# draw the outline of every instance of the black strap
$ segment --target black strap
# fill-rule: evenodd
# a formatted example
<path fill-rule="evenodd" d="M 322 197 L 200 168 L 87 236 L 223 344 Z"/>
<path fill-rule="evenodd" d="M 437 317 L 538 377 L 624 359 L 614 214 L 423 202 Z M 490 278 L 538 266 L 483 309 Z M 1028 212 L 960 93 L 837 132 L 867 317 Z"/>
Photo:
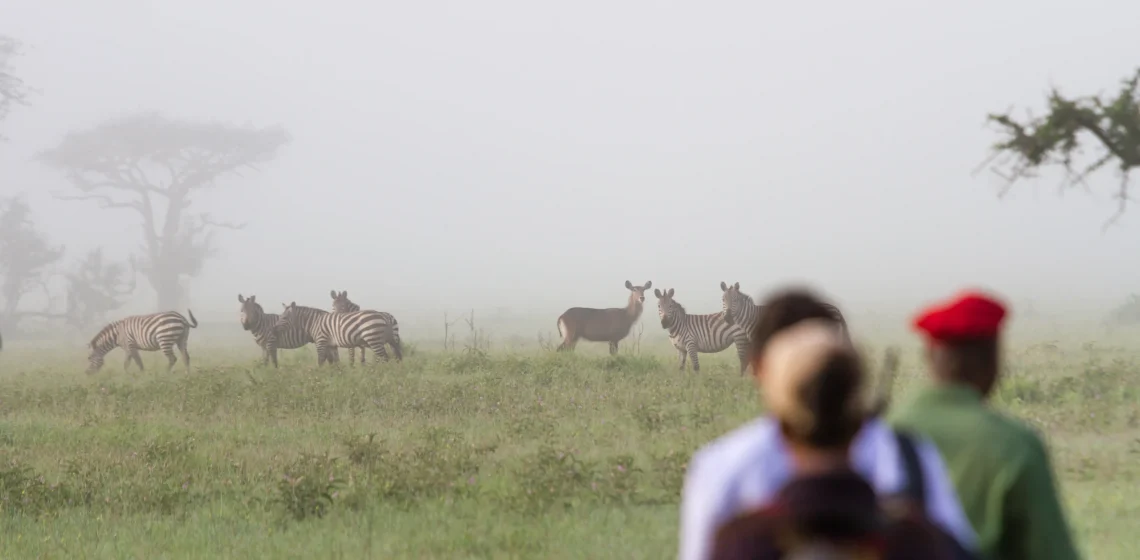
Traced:
<path fill-rule="evenodd" d="M 908 497 L 924 510 L 926 502 L 926 490 L 925 479 L 914 438 L 907 432 L 895 430 L 896 439 L 906 477 L 906 481 L 903 492 Z"/>

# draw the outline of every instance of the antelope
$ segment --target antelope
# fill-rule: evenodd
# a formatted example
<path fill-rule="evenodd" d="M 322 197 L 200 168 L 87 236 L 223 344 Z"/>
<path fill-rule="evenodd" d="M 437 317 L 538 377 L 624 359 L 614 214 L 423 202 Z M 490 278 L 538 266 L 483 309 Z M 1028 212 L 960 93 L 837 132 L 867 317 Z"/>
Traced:
<path fill-rule="evenodd" d="M 579 339 L 595 342 L 608 342 L 610 355 L 617 355 L 618 343 L 628 335 L 632 326 L 641 315 L 645 297 L 644 292 L 651 288 L 652 282 L 648 281 L 642 286 L 636 286 L 627 280 L 624 285 L 630 292 L 626 307 L 601 309 L 595 308 L 574 307 L 565 311 L 557 320 L 557 326 L 563 340 L 556 350 L 561 351 L 574 348 Z"/>

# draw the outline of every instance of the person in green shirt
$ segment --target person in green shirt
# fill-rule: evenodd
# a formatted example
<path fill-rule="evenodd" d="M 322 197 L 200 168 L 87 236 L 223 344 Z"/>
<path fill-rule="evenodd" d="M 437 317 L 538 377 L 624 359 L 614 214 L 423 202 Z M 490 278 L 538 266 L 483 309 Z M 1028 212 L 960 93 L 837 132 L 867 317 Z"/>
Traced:
<path fill-rule="evenodd" d="M 914 320 L 914 327 L 925 335 L 926 356 L 933 383 L 919 391 L 913 400 L 891 413 L 888 421 L 898 429 L 929 437 L 940 450 L 966 513 L 977 533 L 979 551 L 989 560 L 1066 560 L 1079 558 L 1059 499 L 1046 445 L 1030 426 L 994 410 L 985 403 L 999 376 L 999 334 L 1006 312 L 1002 304 L 980 293 L 966 293 L 953 300 L 924 311 Z"/>

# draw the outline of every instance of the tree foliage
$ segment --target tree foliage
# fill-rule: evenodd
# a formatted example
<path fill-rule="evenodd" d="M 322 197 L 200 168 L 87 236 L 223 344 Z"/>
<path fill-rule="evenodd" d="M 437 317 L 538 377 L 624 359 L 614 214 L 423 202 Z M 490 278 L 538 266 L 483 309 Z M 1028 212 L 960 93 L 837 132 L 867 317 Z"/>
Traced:
<path fill-rule="evenodd" d="M 1043 167 L 1058 166 L 1066 172 L 1063 186 L 1087 186 L 1085 180 L 1091 174 L 1110 165 L 1119 172 L 1120 180 L 1115 196 L 1119 206 L 1110 223 L 1123 212 L 1129 200 L 1128 191 L 1131 171 L 1140 164 L 1140 69 L 1133 76 L 1122 81 L 1119 91 L 1112 97 L 1093 96 L 1067 97 L 1054 87 L 1048 96 L 1048 113 L 1019 122 L 1008 114 L 989 114 L 988 121 L 998 126 L 1004 138 L 993 146 L 993 154 L 982 166 L 992 165 L 992 169 L 1007 181 L 1006 190 L 1019 179 L 1033 176 Z M 1087 159 L 1085 149 L 1093 145 L 1091 159 Z"/>
<path fill-rule="evenodd" d="M 131 261 L 129 270 L 126 263 L 116 262 L 105 259 L 102 250 L 97 248 L 91 251 L 69 271 L 65 273 L 67 294 L 64 315 L 69 324 L 79 329 L 86 329 L 106 321 L 109 312 L 119 309 L 125 304 L 135 288 L 135 261 Z"/>
<path fill-rule="evenodd" d="M 22 54 L 22 46 L 20 42 L 7 36 L 0 36 L 0 121 L 4 120 L 15 105 L 28 105 L 32 89 L 21 79 L 15 75 L 11 63 L 12 59 Z"/>
<path fill-rule="evenodd" d="M 21 301 L 30 294 L 40 290 L 47 298 L 49 294 L 48 282 L 53 270 L 64 254 L 64 248 L 51 243 L 46 235 L 33 224 L 31 208 L 23 197 L 16 197 L 0 203 L 0 296 L 3 300 L 1 323 L 6 327 L 12 328 L 27 311 L 20 308 Z"/>
<path fill-rule="evenodd" d="M 68 270 L 60 268 L 65 252 L 63 245 L 55 245 L 34 223 L 31 208 L 23 197 L 0 200 L 0 330 L 15 330 L 23 319 L 31 317 L 52 320 L 62 320 L 77 328 L 87 328 L 102 320 L 108 313 L 125 305 L 135 286 L 133 265 L 129 270 L 126 264 L 105 259 L 101 249 L 95 249 Z M 57 288 L 61 278 L 66 295 L 66 307 L 61 311 L 54 305 Z M 43 296 L 39 305 L 27 306 L 28 297 L 37 294 Z"/>
<path fill-rule="evenodd" d="M 216 123 L 198 123 L 171 119 L 155 113 L 144 113 L 108 121 L 86 130 L 71 132 L 58 146 L 39 154 L 40 161 L 66 174 L 76 193 L 58 196 L 63 199 L 92 201 L 104 209 L 124 209 L 136 213 L 143 226 L 138 267 L 158 294 L 158 307 L 163 310 L 174 309 L 181 303 L 182 279 L 198 275 L 215 250 L 214 235 L 218 228 L 240 229 L 244 225 L 215 220 L 208 212 L 191 212 L 193 193 L 215 186 L 218 180 L 271 161 L 291 138 L 282 127 L 239 127 Z"/>

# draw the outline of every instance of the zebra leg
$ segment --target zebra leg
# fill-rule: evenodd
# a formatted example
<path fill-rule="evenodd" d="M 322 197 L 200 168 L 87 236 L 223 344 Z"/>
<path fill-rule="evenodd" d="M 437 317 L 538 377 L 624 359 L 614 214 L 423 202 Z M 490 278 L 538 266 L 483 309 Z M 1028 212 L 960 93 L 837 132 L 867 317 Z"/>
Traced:
<path fill-rule="evenodd" d="M 140 371 L 144 371 L 143 361 L 141 360 L 141 356 L 137 349 L 132 349 L 131 355 L 138 366 Z"/>
<path fill-rule="evenodd" d="M 353 367 L 355 366 L 355 347 L 348 347 L 348 351 L 350 366 Z"/>
<path fill-rule="evenodd" d="M 134 358 L 133 354 L 130 349 L 125 350 L 126 355 L 124 364 L 123 369 L 124 373 L 129 372 L 129 366 Z"/>
<path fill-rule="evenodd" d="M 366 347 L 362 346 L 360 350 L 360 363 L 362 366 L 365 365 L 365 353 Z"/>
<path fill-rule="evenodd" d="M 693 344 L 688 345 L 687 349 L 689 357 L 694 373 L 699 373 L 700 369 L 698 356 L 698 352 L 695 343 L 691 343 Z"/>
<path fill-rule="evenodd" d="M 679 370 L 683 372 L 685 370 L 685 366 L 687 358 L 687 354 L 685 350 L 678 350 L 679 354 L 679 358 L 680 364 Z"/>
<path fill-rule="evenodd" d="M 610 355 L 616 355 L 618 351 L 618 342 L 614 341 L 609 342 L 609 347 Z"/>
<path fill-rule="evenodd" d="M 177 344 L 183 359 L 187 374 L 189 375 L 191 372 L 191 365 L 190 356 L 188 352 L 188 345 L 186 340 L 180 340 Z"/>
<path fill-rule="evenodd" d="M 741 371 L 740 373 L 743 377 L 749 366 L 749 359 L 751 352 L 751 341 L 748 335 L 742 330 L 738 330 L 735 341 L 735 345 L 737 350 Z"/>
<path fill-rule="evenodd" d="M 274 368 L 278 368 L 277 351 L 276 346 L 269 346 L 266 350 L 267 357 L 267 361 L 272 361 Z"/>
<path fill-rule="evenodd" d="M 174 345 L 171 343 L 165 343 L 161 348 L 163 354 L 168 358 L 168 373 L 171 373 L 176 362 L 177 361 L 173 350 Z"/>
<path fill-rule="evenodd" d="M 318 340 L 316 343 L 318 358 L 318 367 L 323 366 L 328 358 L 330 351 L 326 341 L 322 340 Z"/>

